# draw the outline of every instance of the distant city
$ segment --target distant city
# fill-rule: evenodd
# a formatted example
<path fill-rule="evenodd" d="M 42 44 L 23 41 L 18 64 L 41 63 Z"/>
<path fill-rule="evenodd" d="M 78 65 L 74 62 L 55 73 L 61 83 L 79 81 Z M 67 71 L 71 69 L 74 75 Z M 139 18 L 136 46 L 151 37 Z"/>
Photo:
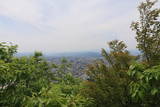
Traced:
<path fill-rule="evenodd" d="M 71 62 L 72 67 L 71 65 L 71 71 L 74 75 L 78 77 L 82 77 L 82 78 L 84 77 L 83 73 L 84 75 L 83 71 L 88 65 L 93 63 L 98 60 L 103 60 L 103 57 L 102 57 L 100 52 L 93 52 L 89 51 L 91 52 L 70 52 L 64 53 L 66 52 L 62 53 L 54 53 L 44 54 L 44 58 L 45 58 L 50 62 L 57 64 L 61 64 L 61 59 L 63 58 L 67 59 L 70 64 Z M 20 57 L 23 56 L 31 56 L 35 53 L 18 53 L 15 55 Z M 133 51 L 132 49 L 131 53 L 135 55 L 138 55 L 139 52 L 136 50 Z"/>

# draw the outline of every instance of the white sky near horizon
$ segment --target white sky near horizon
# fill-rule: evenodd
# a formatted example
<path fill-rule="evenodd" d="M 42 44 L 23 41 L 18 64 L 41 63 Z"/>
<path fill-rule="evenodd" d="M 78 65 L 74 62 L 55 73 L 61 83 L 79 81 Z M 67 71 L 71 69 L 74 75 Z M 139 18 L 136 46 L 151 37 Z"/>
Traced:
<path fill-rule="evenodd" d="M 52 52 L 69 52 L 92 51 L 98 51 L 102 48 L 107 47 L 106 43 L 111 40 L 118 39 L 126 42 L 130 50 L 134 50 L 136 46 L 135 33 L 131 31 L 130 26 L 131 22 L 136 20 L 138 17 L 138 12 L 137 7 L 142 0 L 0 0 L 0 41 L 8 41 L 18 45 L 20 47 L 18 48 L 19 52 L 31 52 L 35 51 Z"/>

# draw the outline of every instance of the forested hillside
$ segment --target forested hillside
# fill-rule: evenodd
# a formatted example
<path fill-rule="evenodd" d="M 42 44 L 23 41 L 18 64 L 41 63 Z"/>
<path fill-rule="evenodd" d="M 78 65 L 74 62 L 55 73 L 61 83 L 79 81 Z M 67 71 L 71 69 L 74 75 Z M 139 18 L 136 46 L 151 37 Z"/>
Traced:
<path fill-rule="evenodd" d="M 138 6 L 138 10 L 140 15 L 139 19 L 131 24 L 131 28 L 135 33 L 135 38 L 137 42 L 137 48 L 140 52 L 140 54 L 136 56 L 131 54 L 127 48 L 127 44 L 120 40 L 115 40 L 108 42 L 108 46 L 110 51 L 106 51 L 106 49 L 102 49 L 101 54 L 104 60 L 94 60 L 94 62 L 88 64 L 82 71 L 77 71 L 85 74 L 85 79 L 74 75 L 72 71 L 72 64 L 64 58 L 61 61 L 61 63 L 57 64 L 53 61 L 49 61 L 45 58 L 41 52 L 36 52 L 31 56 L 25 56 L 19 57 L 15 56 L 18 46 L 11 43 L 5 42 L 0 42 L 0 107 L 160 107 L 160 6 L 154 6 L 158 2 L 156 1 L 147 0 Z"/>

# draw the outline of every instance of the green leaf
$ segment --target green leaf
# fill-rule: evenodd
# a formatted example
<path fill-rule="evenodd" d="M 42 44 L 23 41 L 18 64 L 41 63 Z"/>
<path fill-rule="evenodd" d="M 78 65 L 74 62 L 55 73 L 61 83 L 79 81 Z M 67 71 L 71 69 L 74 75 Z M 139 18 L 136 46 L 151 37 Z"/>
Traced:
<path fill-rule="evenodd" d="M 154 94 L 158 93 L 158 89 L 155 88 L 151 90 L 151 95 L 156 95 Z"/>

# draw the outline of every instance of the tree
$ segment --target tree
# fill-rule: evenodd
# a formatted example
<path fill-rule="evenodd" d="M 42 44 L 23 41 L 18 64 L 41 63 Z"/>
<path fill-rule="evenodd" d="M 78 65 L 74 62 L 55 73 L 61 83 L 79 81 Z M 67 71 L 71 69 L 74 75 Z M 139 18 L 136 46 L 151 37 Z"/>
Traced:
<path fill-rule="evenodd" d="M 83 91 L 85 96 L 94 100 L 94 103 L 92 107 L 109 107 L 107 106 L 116 107 L 125 107 L 129 106 L 131 107 L 136 105 L 134 102 L 133 103 L 129 94 L 129 89 L 128 84 L 129 86 L 130 80 L 126 72 L 124 72 L 118 71 L 120 72 L 115 71 L 111 68 L 106 65 L 104 64 L 106 63 L 99 61 L 101 62 L 96 62 L 95 64 L 89 65 L 86 71 L 87 77 L 88 75 L 88 80 L 84 82 L 85 89 L 84 87 Z"/>
<path fill-rule="evenodd" d="M 16 46 L 10 46 L 2 44 L 0 49 L 2 53 L 0 53 L 1 58 L 0 61 L 0 106 L 5 107 L 5 106 L 14 107 L 83 107 L 87 107 L 91 102 L 91 100 L 82 95 L 81 94 L 80 92 L 82 88 L 81 81 L 79 78 L 75 78 L 71 73 L 69 73 L 70 68 L 69 70 L 70 65 L 66 59 L 62 59 L 62 63 L 61 65 L 57 65 L 50 63 L 43 58 L 43 54 L 40 52 L 35 52 L 34 56 L 26 57 L 14 57 L 15 49 L 16 51 Z M 53 69 L 56 69 L 56 72 L 53 72 Z"/>
<path fill-rule="evenodd" d="M 112 67 L 115 71 L 125 70 L 129 70 L 128 69 L 132 61 L 136 59 L 136 57 L 130 54 L 128 50 L 126 49 L 127 47 L 125 43 L 122 41 L 114 40 L 108 43 L 110 49 L 110 53 L 108 53 L 104 50 L 106 49 L 102 49 L 102 55 Z"/>
<path fill-rule="evenodd" d="M 130 55 L 128 51 L 126 49 L 127 46 L 123 43 L 123 41 L 114 40 L 108 43 L 110 48 L 110 53 L 107 53 L 103 48 L 102 51 L 102 55 L 105 59 L 106 61 L 98 61 L 94 63 L 89 65 L 86 70 L 86 73 L 88 77 L 88 80 L 84 83 L 86 88 L 84 90 L 85 95 L 87 95 L 90 99 L 90 97 L 94 99 L 94 105 L 95 107 L 100 105 L 100 107 L 112 106 L 115 107 L 135 106 L 135 105 L 132 101 L 130 96 L 129 95 L 129 90 L 128 86 L 130 82 L 130 79 L 128 78 L 127 71 L 128 70 L 131 63 L 135 58 L 134 56 Z M 107 61 L 109 64 L 108 66 L 105 62 Z"/>
<path fill-rule="evenodd" d="M 132 31 L 133 29 L 136 33 L 136 37 L 137 43 L 138 41 L 137 47 L 142 53 L 145 61 L 150 65 L 157 65 L 155 64 L 159 63 L 160 57 L 160 8 L 153 8 L 155 4 L 157 1 L 146 0 L 146 2 L 141 3 L 141 4 L 138 8 L 140 15 L 140 17 L 138 21 L 132 23 L 131 25 Z"/>
<path fill-rule="evenodd" d="M 5 42 L 1 42 L 0 45 L 0 60 L 2 60 L 6 62 L 10 62 L 12 60 L 13 56 L 17 51 L 17 45 L 13 45 L 12 43 L 8 43 L 8 44 Z"/>
<path fill-rule="evenodd" d="M 35 56 L 30 57 L 12 58 L 13 60 L 10 62 L 6 62 L 2 60 L 0 62 L 0 74 L 1 72 L 0 79 L 0 97 L 1 101 L 0 102 L 0 106 L 15 106 L 19 107 L 24 105 L 29 99 L 29 98 L 34 96 L 38 96 L 41 94 L 39 94 L 43 88 L 49 88 L 51 81 L 53 81 L 52 77 L 55 75 L 52 75 L 51 70 L 52 66 L 43 59 L 39 60 L 41 59 L 39 57 L 35 58 Z"/>
<path fill-rule="evenodd" d="M 128 73 L 132 80 L 129 86 L 130 86 L 130 92 L 133 99 L 137 102 L 143 107 L 152 107 L 150 106 L 158 107 L 160 104 L 160 97 L 159 99 L 160 93 L 160 84 L 159 86 L 160 78 L 160 65 L 154 66 L 150 68 L 147 68 L 147 66 L 143 64 L 136 63 L 132 65 L 131 65 L 130 69 Z"/>
<path fill-rule="evenodd" d="M 136 37 L 137 43 L 138 41 L 137 47 L 142 53 L 143 58 L 144 62 L 140 63 L 136 63 L 131 65 L 128 73 L 131 79 L 130 88 L 130 92 L 131 96 L 134 100 L 136 102 L 140 104 L 140 106 L 145 107 L 152 107 L 150 106 L 158 107 L 160 104 L 160 97 L 159 99 L 160 91 L 159 92 L 160 86 L 159 84 L 160 80 L 160 65 L 159 67 L 160 59 L 160 8 L 154 8 L 154 6 L 157 1 L 146 0 L 144 3 L 143 1 L 139 7 L 138 7 L 140 15 L 140 19 L 136 22 L 133 22 L 131 26 L 131 28 L 135 31 L 137 36 Z"/>

